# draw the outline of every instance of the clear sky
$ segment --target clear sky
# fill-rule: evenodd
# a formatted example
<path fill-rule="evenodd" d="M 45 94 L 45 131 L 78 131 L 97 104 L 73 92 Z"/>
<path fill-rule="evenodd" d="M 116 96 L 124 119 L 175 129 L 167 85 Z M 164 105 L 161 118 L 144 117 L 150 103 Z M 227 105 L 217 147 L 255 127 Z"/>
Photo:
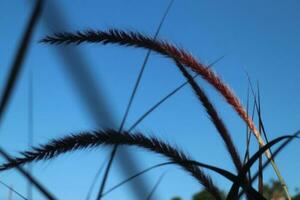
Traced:
<path fill-rule="evenodd" d="M 175 0 L 159 36 L 187 49 L 202 62 L 207 64 L 224 55 L 224 59 L 217 64 L 213 68 L 231 87 L 245 105 L 248 85 L 245 70 L 249 73 L 254 82 L 260 81 L 262 113 L 269 139 L 287 133 L 293 133 L 299 129 L 300 112 L 299 75 L 300 30 L 299 26 L 300 12 L 300 3 L 296 0 L 279 1 L 265 0 L 240 1 L 196 0 Z M 111 28 L 134 30 L 153 35 L 165 9 L 170 1 L 112 0 L 108 1 L 98 0 L 89 1 L 69 0 L 62 1 L 54 0 L 45 5 L 27 56 L 23 70 L 11 102 L 0 128 L 0 144 L 13 155 L 27 148 L 28 120 L 28 84 L 30 71 L 32 72 L 34 85 L 34 144 L 43 143 L 53 138 L 96 128 L 74 86 L 63 69 L 64 62 L 57 49 L 67 50 L 60 47 L 39 44 L 38 40 L 49 34 L 59 31 L 72 31 L 90 28 L 104 30 Z M 187 152 L 195 159 L 233 171 L 233 166 L 222 142 L 204 110 L 198 102 L 190 88 L 186 87 L 173 97 L 139 125 L 138 129 L 166 140 Z M 123 114 L 136 77 L 145 55 L 146 50 L 112 46 L 88 45 L 74 47 L 86 58 L 88 65 L 99 85 L 106 90 L 104 94 L 109 101 L 110 109 L 118 125 Z M 107 156 L 110 149 L 106 147 L 91 151 L 77 152 L 59 157 L 50 162 L 40 162 L 34 165 L 34 174 L 60 199 L 83 199 L 96 171 Z M 148 108 L 185 80 L 171 61 L 154 53 L 152 53 L 126 125 L 128 127 Z M 33 6 L 33 0 L 22 1 L 0 0 L 0 85 L 3 90 L 4 81 Z M 167 172 L 157 191 L 156 199 L 168 199 L 177 195 L 187 199 L 201 188 L 196 181 L 176 167 L 164 167 L 144 175 L 152 186 L 163 172 Z M 245 125 L 217 93 L 206 83 L 199 79 L 199 83 L 203 86 L 224 119 L 241 154 L 245 151 Z M 298 141 L 295 141 L 278 156 L 277 163 L 292 193 L 299 184 L 300 175 L 299 148 Z M 13 170 L 0 174 L 0 179 L 21 193 L 26 195 L 26 181 Z M 161 156 L 135 148 L 130 148 L 143 168 L 166 160 Z M 49 10 L 54 4 L 59 7 L 67 23 L 62 27 L 48 25 L 46 21 L 57 13 Z M 132 199 L 127 185 L 106 196 L 106 199 Z M 108 182 L 108 188 L 123 179 L 115 166 Z M 211 174 L 217 185 L 226 190 L 230 187 L 229 182 L 215 174 Z M 275 174 L 270 167 L 266 170 L 265 179 L 275 178 Z M 0 199 L 6 199 L 8 191 L 0 185 Z M 43 197 L 34 192 L 35 200 Z M 258 148 L 254 140 L 251 149 Z"/>

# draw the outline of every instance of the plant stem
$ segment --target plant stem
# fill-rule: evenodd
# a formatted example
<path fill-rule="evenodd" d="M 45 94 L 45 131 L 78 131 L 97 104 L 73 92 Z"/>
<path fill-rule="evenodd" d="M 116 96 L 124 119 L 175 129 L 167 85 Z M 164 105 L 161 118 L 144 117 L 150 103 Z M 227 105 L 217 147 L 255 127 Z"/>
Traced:
<path fill-rule="evenodd" d="M 269 148 L 265 153 L 266 157 L 269 159 L 274 170 L 278 179 L 279 180 L 284 191 L 288 200 L 291 200 L 291 197 L 288 191 L 288 189 L 282 176 L 280 172 L 278 167 L 272 157 Z M 262 138 L 261 137 L 260 133 L 259 133 L 256 128 L 254 131 L 254 135 L 256 136 L 260 146 L 263 147 L 265 144 Z"/>

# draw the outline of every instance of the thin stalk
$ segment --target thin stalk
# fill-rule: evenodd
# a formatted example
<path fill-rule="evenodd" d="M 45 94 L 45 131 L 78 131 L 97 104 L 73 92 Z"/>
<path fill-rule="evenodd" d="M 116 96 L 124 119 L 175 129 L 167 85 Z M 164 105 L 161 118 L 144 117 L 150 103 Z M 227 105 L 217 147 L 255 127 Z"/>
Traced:
<path fill-rule="evenodd" d="M 165 96 L 155 104 L 151 107 L 132 124 L 128 130 L 128 131 L 132 131 L 134 129 L 148 116 L 161 105 L 171 97 L 177 93 L 179 91 L 185 86 L 189 83 L 189 80 L 187 80 L 181 84 Z M 212 67 L 214 65 L 224 58 L 224 56 L 222 56 L 216 60 L 210 64 L 209 63 L 208 68 Z M 192 79 L 196 79 L 199 75 L 200 74 L 196 74 L 192 76 Z"/>
<path fill-rule="evenodd" d="M 279 169 L 276 163 L 275 162 L 274 157 L 270 148 L 269 150 L 264 153 L 266 153 L 270 156 L 268 157 L 267 157 L 270 161 L 272 166 L 279 181 L 285 193 L 288 200 L 291 200 L 291 197 L 288 190 L 287 186 L 283 177 L 281 174 Z M 261 116 L 261 111 L 258 104 L 256 100 L 256 98 L 254 98 L 255 100 L 255 105 L 258 115 L 260 125 L 261 123 L 261 128 L 267 143 L 268 143 L 268 140 L 267 135 L 265 131 Z M 254 94 L 254 91 L 253 86 L 249 75 L 246 71 L 246 74 L 248 79 L 249 85 L 250 83 L 252 93 Z M 258 90 L 259 92 L 259 89 Z M 260 146 L 261 148 L 261 145 Z"/>
<path fill-rule="evenodd" d="M 259 159 L 259 164 L 258 168 L 259 174 L 258 186 L 258 190 L 260 194 L 263 194 L 263 177 L 262 160 L 262 156 L 260 156 Z M 259 85 L 257 85 L 257 90 L 258 106 L 258 113 L 262 112 L 261 111 L 261 105 L 260 96 Z M 262 132 L 262 127 L 261 120 L 259 120 L 259 131 Z M 266 141 L 268 142 L 267 139 Z M 260 146 L 259 148 L 261 148 Z"/>
<path fill-rule="evenodd" d="M 20 166 L 15 166 L 16 170 L 20 172 L 25 178 L 31 182 L 48 200 L 56 200 L 56 198 L 40 183 L 29 173 L 26 171 Z M 9 163 L 14 163 L 13 159 L 5 152 L 5 150 L 0 147 L 0 155 Z"/>
<path fill-rule="evenodd" d="M 25 31 L 22 38 L 21 43 L 19 47 L 8 75 L 5 83 L 4 90 L 1 96 L 0 103 L 0 122 L 2 122 L 4 114 L 6 110 L 12 94 L 16 85 L 17 81 L 22 70 L 23 63 L 33 34 L 42 10 L 42 0 L 36 0 L 36 3 L 29 20 Z"/>
<path fill-rule="evenodd" d="M 148 137 L 141 133 L 131 133 L 125 131 L 121 133 L 115 130 L 108 130 L 104 131 L 98 130 L 100 131 L 85 132 L 75 135 L 71 135 L 61 138 L 52 140 L 46 144 L 33 148 L 29 151 L 21 152 L 21 157 L 12 160 L 1 166 L 1 170 L 5 170 L 23 165 L 24 164 L 40 160 L 49 160 L 60 155 L 77 150 L 96 148 L 105 145 L 116 145 L 114 144 L 136 146 L 164 156 L 171 161 L 178 162 L 178 164 L 195 178 L 217 199 L 221 200 L 218 187 L 214 184 L 212 180 L 201 168 L 184 162 L 190 160 L 188 155 L 167 143 L 155 137 Z"/>
<path fill-rule="evenodd" d="M 96 82 L 94 78 L 89 65 L 88 58 L 78 49 L 71 48 L 66 51 L 63 49 L 57 49 L 56 53 L 62 60 L 64 62 L 63 69 L 74 85 L 80 99 L 83 103 L 88 112 L 90 118 L 98 128 L 111 128 L 116 126 L 115 117 L 110 109 L 109 102 L 106 98 L 103 89 L 99 83 L 100 80 L 98 76 Z M 57 30 L 62 30 L 69 26 L 61 7 L 57 3 L 56 1 L 47 1 L 47 14 L 43 18 L 44 24 L 53 31 L 52 26 Z M 126 160 L 121 158 L 115 159 L 118 163 L 120 171 L 124 177 L 140 169 L 139 163 L 135 162 L 133 153 L 123 148 L 122 155 L 127 158 Z M 144 195 L 142 191 L 146 191 L 148 187 L 148 181 L 142 177 L 132 184 L 130 186 L 134 196 L 137 199 L 141 199 Z M 90 187 L 95 188 L 92 184 Z M 101 170 L 99 164 L 99 172 Z"/>
<path fill-rule="evenodd" d="M 252 94 L 254 98 L 254 108 L 256 109 L 258 116 L 259 123 L 260 123 L 263 135 L 266 141 L 267 144 L 269 141 L 265 130 L 263 121 L 262 120 L 261 112 L 258 102 L 260 99 L 259 89 L 258 85 L 259 85 L 257 82 L 257 89 L 258 93 L 257 96 L 257 100 L 256 98 L 255 91 L 254 93 L 254 88 L 252 82 L 250 78 L 250 76 L 246 71 L 247 79 L 248 77 L 248 82 L 250 86 Z M 272 156 L 272 152 L 270 148 L 269 152 L 270 151 L 271 156 Z"/>
<path fill-rule="evenodd" d="M 283 143 L 274 151 L 273 158 L 274 159 L 281 151 L 282 150 L 294 139 L 298 138 L 299 139 L 300 132 L 299 130 L 292 135 L 286 135 L 282 137 L 281 137 L 280 141 L 281 140 L 283 139 L 281 138 L 285 138 L 286 141 Z M 251 179 L 250 183 L 254 182 L 257 178 L 259 173 L 258 170 L 253 177 Z M 270 164 L 270 160 L 266 160 L 262 167 L 264 169 Z M 277 138 L 267 144 L 270 145 L 271 142 L 275 142 L 274 141 L 279 139 L 280 137 Z M 243 195 L 244 191 L 241 191 L 240 195 L 239 193 L 239 197 L 241 197 Z M 277 143 L 276 141 L 275 145 Z"/>
<path fill-rule="evenodd" d="M 244 159 L 244 164 L 249 161 L 250 157 L 250 145 L 251 139 L 252 133 L 251 135 L 251 131 L 248 127 L 247 145 L 245 154 Z M 251 118 L 253 122 L 255 115 L 255 109 L 254 105 L 252 109 L 252 113 Z M 251 169 L 249 169 L 247 175 L 248 173 L 249 181 L 251 178 Z"/>
<path fill-rule="evenodd" d="M 243 165 L 249 160 L 249 156 L 250 140 L 250 136 L 249 138 L 250 133 L 249 132 L 249 128 L 247 124 L 246 127 L 246 153 L 244 159 Z M 246 110 L 248 116 L 249 114 L 249 86 L 247 89 L 247 95 Z M 251 177 L 250 172 L 251 169 L 249 169 L 248 177 L 249 181 Z"/>
<path fill-rule="evenodd" d="M 147 52 L 139 73 L 135 84 L 128 103 L 126 110 L 119 128 L 119 132 L 122 132 L 129 113 L 132 104 L 137 91 L 141 81 L 144 71 L 151 53 L 151 52 L 150 48 Z M 113 149 L 112 149 L 108 163 L 106 168 L 104 174 L 100 188 L 99 192 L 98 193 L 97 200 L 100 200 L 104 190 L 105 186 L 114 158 L 116 155 L 118 147 L 118 145 L 114 145 Z M 167 16 L 172 5 L 174 1 L 175 0 L 171 0 L 164 14 L 156 31 L 154 37 L 156 39 Z"/>
<path fill-rule="evenodd" d="M 185 78 L 188 80 L 191 87 L 198 98 L 198 99 L 206 110 L 207 113 L 210 117 L 210 119 L 213 123 L 219 134 L 223 140 L 225 144 L 227 150 L 238 172 L 242 169 L 242 163 L 240 157 L 236 148 L 232 140 L 229 132 L 227 128 L 219 115 L 217 111 L 205 93 L 202 89 L 193 79 L 193 78 L 185 68 L 180 63 L 176 63 L 176 64 Z"/>
<path fill-rule="evenodd" d="M 264 146 L 265 143 L 254 123 L 248 115 L 237 97 L 229 87 L 222 81 L 220 77 L 211 70 L 208 69 L 188 52 L 165 41 L 160 40 L 156 40 L 151 37 L 146 36 L 137 32 L 123 31 L 115 29 L 111 29 L 108 31 L 97 31 L 89 30 L 85 32 L 65 33 L 56 34 L 53 36 L 48 36 L 41 41 L 41 42 L 53 44 L 80 44 L 84 42 L 97 43 L 106 45 L 110 43 L 125 46 L 132 46 L 138 48 L 150 49 L 173 60 L 173 61 L 178 62 L 185 66 L 190 68 L 197 73 L 198 73 L 219 92 L 232 107 L 245 123 L 247 123 L 252 132 L 255 136 L 260 146 Z M 273 160 L 269 150 L 264 151 L 266 157 L 272 161 L 272 165 L 280 181 L 282 180 L 278 168 Z M 287 191 L 287 195 L 290 200 L 290 196 Z"/>
<path fill-rule="evenodd" d="M 151 200 L 151 199 L 153 196 L 155 192 L 160 184 L 166 173 L 163 173 L 159 178 L 155 184 L 153 188 L 149 194 L 147 198 L 147 200 Z"/>
<path fill-rule="evenodd" d="M 12 200 L 12 195 L 13 193 L 20 197 L 21 198 L 25 200 L 29 200 L 27 198 L 15 190 L 13 189 L 14 188 L 8 185 L 2 181 L 0 181 L 0 184 L 7 188 L 8 190 L 9 188 L 9 195 L 8 199 L 11 200 Z"/>
<path fill-rule="evenodd" d="M 85 200 L 90 200 L 90 198 L 92 194 L 93 189 L 96 183 L 98 178 L 101 174 L 101 173 L 104 168 L 106 163 L 105 160 L 104 160 L 97 172 L 88 191 Z"/>
<path fill-rule="evenodd" d="M 108 31 L 96 31 L 90 30 L 81 32 L 79 31 L 75 33 L 59 33 L 52 36 L 48 36 L 41 40 L 41 42 L 53 44 L 80 44 L 85 42 L 92 43 L 97 43 L 105 45 L 108 44 L 115 44 L 128 47 L 129 46 L 139 48 L 150 49 L 173 60 L 174 62 L 179 63 L 186 67 L 188 67 L 194 71 L 194 72 L 198 73 L 219 92 L 232 107 L 245 123 L 247 123 L 249 127 L 257 138 L 258 142 L 262 147 L 264 145 L 264 141 L 261 137 L 259 132 L 254 123 L 251 119 L 247 114 L 239 100 L 230 88 L 223 82 L 219 76 L 211 70 L 201 63 L 188 52 L 169 43 L 163 40 L 157 40 L 153 38 L 137 32 L 127 31 L 123 31 L 115 29 L 111 29 Z M 265 152 L 266 156 L 270 159 L 270 155 L 268 151 Z"/>
<path fill-rule="evenodd" d="M 29 147 L 33 146 L 33 139 L 34 135 L 33 128 L 33 82 L 32 71 L 30 71 L 29 76 L 29 80 L 28 97 L 28 145 Z M 33 199 L 32 184 L 30 181 L 28 181 L 27 186 L 27 198 L 30 200 L 32 200 Z M 33 168 L 31 164 L 29 164 L 28 166 L 28 170 L 32 175 Z"/>
<path fill-rule="evenodd" d="M 237 179 L 238 179 L 232 186 L 229 192 L 228 193 L 227 198 L 228 200 L 237 199 L 237 197 L 243 195 L 238 195 L 238 190 L 240 186 L 240 184 L 243 179 L 243 178 L 247 172 L 251 167 L 259 158 L 265 151 L 281 141 L 284 140 L 288 141 L 293 139 L 298 138 L 297 135 L 283 135 L 285 136 L 278 137 L 274 139 L 267 144 L 256 152 L 245 165 L 243 168 L 242 173 L 239 174 Z M 242 194 L 244 192 L 243 190 Z M 261 194 L 258 195 L 261 196 Z M 297 132 L 296 134 L 298 134 Z"/>

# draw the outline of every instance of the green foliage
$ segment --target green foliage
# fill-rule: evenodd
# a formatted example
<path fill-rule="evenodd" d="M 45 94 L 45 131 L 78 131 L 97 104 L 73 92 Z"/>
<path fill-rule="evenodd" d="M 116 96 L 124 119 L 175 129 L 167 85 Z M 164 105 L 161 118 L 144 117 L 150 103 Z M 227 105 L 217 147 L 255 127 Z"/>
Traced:
<path fill-rule="evenodd" d="M 264 197 L 267 199 L 275 199 L 280 197 L 284 197 L 285 196 L 281 186 L 280 182 L 272 180 L 270 184 L 265 184 L 264 187 Z M 296 190 L 296 194 L 291 198 L 294 200 L 300 200 L 300 191 Z"/>
<path fill-rule="evenodd" d="M 264 197 L 266 197 L 267 199 L 271 199 L 275 196 L 284 196 L 284 195 L 280 182 L 272 180 L 271 179 L 271 184 L 269 185 L 270 184 L 265 184 L 263 188 L 264 188 L 264 193 L 263 191 Z"/>
<path fill-rule="evenodd" d="M 183 200 L 179 197 L 174 197 L 170 200 Z"/>
<path fill-rule="evenodd" d="M 214 199 L 212 195 L 208 192 L 205 190 L 203 190 L 193 195 L 192 200 L 210 200 Z M 226 197 L 225 193 L 223 192 L 221 192 L 221 195 L 222 199 L 225 199 Z"/>
<path fill-rule="evenodd" d="M 269 184 L 265 184 L 264 187 L 264 197 L 269 200 L 270 199 L 277 199 L 285 196 L 284 192 L 282 189 L 280 182 L 272 180 L 271 180 Z M 208 192 L 205 190 L 201 190 L 201 191 L 197 193 L 192 196 L 192 200 L 210 200 L 214 199 L 212 195 Z M 291 198 L 294 200 L 300 200 L 300 191 L 298 190 L 296 190 L 296 194 Z M 226 193 L 222 191 L 221 190 L 221 195 L 222 199 L 226 199 Z M 183 200 L 179 197 L 175 197 L 170 200 Z"/>
<path fill-rule="evenodd" d="M 293 198 L 293 200 L 300 200 L 300 193 L 296 194 Z"/>

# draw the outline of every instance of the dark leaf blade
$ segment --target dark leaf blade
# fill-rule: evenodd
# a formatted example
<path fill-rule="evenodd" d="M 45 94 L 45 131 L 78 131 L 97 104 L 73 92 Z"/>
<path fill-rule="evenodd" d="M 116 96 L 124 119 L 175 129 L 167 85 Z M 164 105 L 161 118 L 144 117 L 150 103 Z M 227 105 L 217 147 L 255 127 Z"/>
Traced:
<path fill-rule="evenodd" d="M 213 105 L 205 93 L 199 85 L 195 82 L 193 78 L 185 68 L 178 62 L 176 64 L 182 73 L 183 75 L 188 81 L 194 92 L 198 98 L 201 104 L 205 107 L 206 111 L 210 117 L 210 118 L 224 142 L 227 150 L 232 159 L 233 162 L 238 172 L 242 169 L 242 163 L 240 157 L 236 148 L 227 129 L 227 128 Z"/>
<path fill-rule="evenodd" d="M 19 172 L 38 189 L 47 199 L 52 200 L 56 200 L 56 199 L 44 186 L 29 173 L 20 166 L 15 166 L 15 167 L 17 170 Z M 9 156 L 5 151 L 4 149 L 0 148 L 0 153 L 1 155 L 7 162 L 12 163 L 14 159 Z"/>
<path fill-rule="evenodd" d="M 59 139 L 55 139 L 46 144 L 35 147 L 32 150 L 21 152 L 21 157 L 15 158 L 8 163 L 0 166 L 1 171 L 16 167 L 36 161 L 52 159 L 62 154 L 78 150 L 96 148 L 102 145 L 127 145 L 140 147 L 162 155 L 166 157 L 170 160 L 179 163 L 182 168 L 189 173 L 213 195 L 217 199 L 221 199 L 218 187 L 213 183 L 212 179 L 199 168 L 183 162 L 191 159 L 183 152 L 160 140 L 155 137 L 147 137 L 140 133 L 133 134 L 128 132 L 124 132 L 120 133 L 114 130 L 103 131 L 85 132 L 80 134 L 67 136 Z"/>
<path fill-rule="evenodd" d="M 297 134 L 278 137 L 275 139 L 271 141 L 264 146 L 259 149 L 249 160 L 244 166 L 241 173 L 238 176 L 238 181 L 241 182 L 243 181 L 243 178 L 247 172 L 251 167 L 259 158 L 259 156 L 263 154 L 266 150 L 283 140 L 287 139 L 291 139 L 296 138 L 299 133 L 300 135 L 300 132 L 295 133 Z M 238 191 L 239 185 L 236 181 L 232 186 L 228 194 L 227 200 L 228 199 L 236 199 L 238 195 Z"/>
<path fill-rule="evenodd" d="M 5 85 L 4 90 L 1 96 L 0 103 L 0 123 L 1 123 L 8 104 L 20 74 L 23 64 L 29 45 L 31 39 L 33 34 L 39 18 L 40 18 L 42 7 L 43 5 L 42 0 L 37 0 L 37 1 L 33 10 L 29 21 L 26 28 L 16 55 L 14 59 L 13 63 L 10 69 Z"/>
<path fill-rule="evenodd" d="M 183 161 L 182 163 L 192 164 L 193 165 L 208 169 L 222 176 L 232 182 L 238 182 L 237 176 L 226 170 L 210 165 L 205 164 L 200 162 L 191 160 L 186 160 L 188 161 Z M 154 169 L 170 165 L 174 165 L 180 163 L 182 162 L 165 162 L 164 163 L 160 163 L 152 166 L 146 169 L 141 171 L 117 184 L 104 193 L 103 196 L 104 196 L 119 188 L 120 187 L 133 179 L 146 173 Z M 254 197 L 258 199 L 264 199 L 261 195 L 250 186 L 240 182 L 238 184 L 246 190 Z"/>

